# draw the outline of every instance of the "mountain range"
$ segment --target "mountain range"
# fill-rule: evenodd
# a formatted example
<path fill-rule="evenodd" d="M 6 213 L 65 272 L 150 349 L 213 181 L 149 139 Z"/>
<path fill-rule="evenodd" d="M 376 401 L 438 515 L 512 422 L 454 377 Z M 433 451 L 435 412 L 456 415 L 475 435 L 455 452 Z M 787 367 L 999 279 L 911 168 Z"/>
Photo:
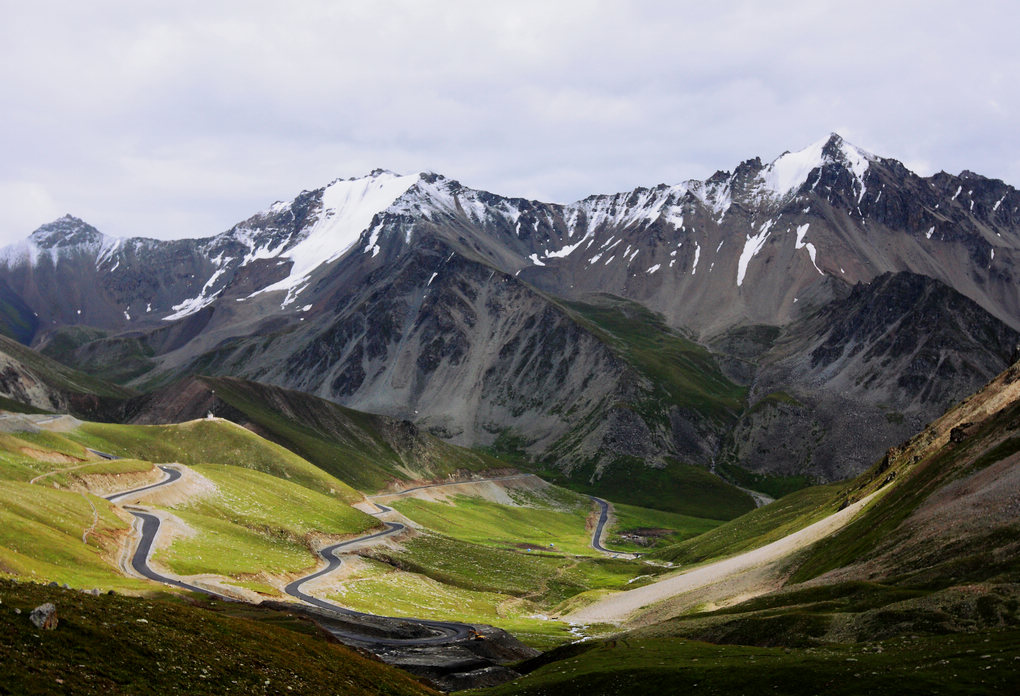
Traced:
<path fill-rule="evenodd" d="M 232 376 L 313 394 L 344 406 L 404 420 L 443 440 L 521 459 L 593 490 L 662 489 L 703 468 L 763 490 L 859 473 L 960 399 L 976 390 L 1013 361 L 1020 336 L 1020 289 L 1015 276 L 1020 246 L 1020 195 L 1012 186 L 968 172 L 919 177 L 897 161 L 868 153 L 834 134 L 798 152 L 785 153 L 766 165 L 757 157 L 707 179 L 591 197 L 563 206 L 473 190 L 435 173 L 402 176 L 378 169 L 364 178 L 341 180 L 280 202 L 213 237 L 164 241 L 144 238 L 114 239 L 71 215 L 42 226 L 22 242 L 0 250 L 0 328 L 6 335 L 85 372 L 140 390 L 170 389 L 187 375 Z"/>

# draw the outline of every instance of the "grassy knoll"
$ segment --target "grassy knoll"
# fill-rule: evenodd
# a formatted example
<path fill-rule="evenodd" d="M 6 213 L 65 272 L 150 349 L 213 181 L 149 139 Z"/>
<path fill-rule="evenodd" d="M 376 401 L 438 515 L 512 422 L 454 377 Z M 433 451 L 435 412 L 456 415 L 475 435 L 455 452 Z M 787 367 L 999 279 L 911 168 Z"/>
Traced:
<path fill-rule="evenodd" d="M 0 434 L 0 576 L 16 576 L 46 582 L 53 581 L 79 588 L 143 588 L 144 583 L 123 577 L 114 567 L 119 539 L 128 533 L 128 524 L 118 517 L 103 499 L 53 487 L 66 485 L 72 472 L 50 475 L 33 485 L 27 482 L 37 476 L 79 464 L 79 458 L 66 454 L 89 456 L 80 446 L 52 433 Z M 133 469 L 141 467 L 143 463 L 122 464 Z M 90 466 L 103 467 L 110 463 L 97 461 Z M 92 529 L 83 542 L 82 535 L 88 529 Z"/>
<path fill-rule="evenodd" d="M 112 460 L 101 460 L 76 469 L 68 473 L 76 477 L 96 475 L 110 475 L 114 476 L 123 474 L 140 473 L 151 470 L 154 465 L 150 461 L 128 458 Z"/>
<path fill-rule="evenodd" d="M 587 499 L 582 499 L 568 509 L 507 505 L 458 494 L 445 503 L 430 502 L 412 498 L 402 498 L 386 503 L 416 522 L 431 530 L 460 540 L 506 548 L 525 545 L 537 549 L 551 549 L 572 554 L 593 555 L 597 553 L 590 546 L 591 532 L 586 527 L 586 519 L 593 508 Z"/>
<path fill-rule="evenodd" d="M 197 498 L 175 508 L 173 512 L 196 531 L 195 535 L 178 537 L 170 548 L 157 552 L 155 558 L 179 574 L 213 573 L 236 577 L 263 571 L 271 573 L 293 572 L 313 566 L 317 561 L 310 548 L 310 534 L 317 533 L 337 536 L 356 534 L 377 526 L 377 520 L 328 496 L 289 481 L 256 471 L 225 465 L 206 464 L 194 466 L 194 470 L 217 484 L 217 491 L 214 495 Z"/>
<path fill-rule="evenodd" d="M 688 693 L 729 695 L 742 693 L 825 694 L 853 696 L 860 694 L 968 694 L 1013 693 L 1016 687 L 1015 656 L 1020 653 L 1020 630 L 968 635 L 905 637 L 876 643 L 794 649 L 731 645 L 723 646 L 677 638 L 620 638 L 568 646 L 533 660 L 539 667 L 525 678 L 492 689 L 470 693 L 527 695 L 552 694 L 570 696 Z"/>
<path fill-rule="evenodd" d="M 47 452 L 55 452 L 77 460 L 83 461 L 96 458 L 96 456 L 88 452 L 84 446 L 63 434 L 43 430 L 36 432 L 21 431 L 9 434 L 0 434 L 0 446 L 3 450 L 31 454 L 31 449 Z"/>
<path fill-rule="evenodd" d="M 417 430 L 413 425 L 385 417 L 356 411 L 308 394 L 232 378 L 199 377 L 201 381 L 214 390 L 217 397 L 244 415 L 268 438 L 280 444 L 354 487 L 366 491 L 381 490 L 394 480 L 441 478 L 458 470 L 478 471 L 503 465 L 488 455 L 452 445 Z"/>
<path fill-rule="evenodd" d="M 615 522 L 604 539 L 604 545 L 615 550 L 647 552 L 651 549 L 675 544 L 705 533 L 719 526 L 721 521 L 696 517 L 624 504 L 614 503 Z M 637 539 L 641 539 L 645 543 L 637 543 Z"/>
<path fill-rule="evenodd" d="M 124 588 L 140 589 L 147 584 L 121 576 L 114 566 L 118 538 L 127 533 L 128 525 L 115 515 L 106 501 L 74 492 L 15 481 L 0 481 L 0 576 L 14 576 L 36 579 L 40 582 L 54 581 L 80 588 Z M 81 540 L 83 533 L 92 526 L 95 519 L 95 527 L 85 543 Z M 94 518 L 93 506 L 98 516 Z"/>
<path fill-rule="evenodd" d="M 790 494 L 771 504 L 757 509 L 679 544 L 656 551 L 653 557 L 683 565 L 687 565 L 732 555 L 770 543 L 798 530 L 837 511 L 846 484 L 833 484 L 804 489 Z"/>
<path fill-rule="evenodd" d="M 67 435 L 85 445 L 125 457 L 136 457 L 152 461 L 169 462 L 174 461 L 186 464 L 216 463 L 251 469 L 289 480 L 314 490 L 333 496 L 344 502 L 353 502 L 361 499 L 362 495 L 346 484 L 281 446 L 268 441 L 241 427 L 224 420 L 200 420 L 174 425 L 157 425 L 151 426 L 87 423 Z"/>
<path fill-rule="evenodd" d="M 39 475 L 85 463 L 90 456 L 83 448 L 73 443 L 66 443 L 75 447 L 74 455 L 52 450 L 35 439 L 29 439 L 25 437 L 29 433 L 0 433 L 0 480 L 22 481 L 27 482 Z"/>
<path fill-rule="evenodd" d="M 352 696 L 436 694 L 403 672 L 316 636 L 315 628 L 281 613 L 217 602 L 198 607 L 178 601 L 102 595 L 98 597 L 41 586 L 0 580 L 0 693 L 109 695 L 149 693 L 198 695 L 253 694 L 348 694 Z M 53 631 L 39 631 L 28 622 L 28 612 L 45 601 L 56 604 L 60 625 Z M 244 614 L 244 619 L 226 614 Z"/>
<path fill-rule="evenodd" d="M 79 465 L 68 471 L 57 471 L 36 482 L 38 484 L 63 488 L 69 488 L 82 483 L 86 477 L 99 475 L 108 476 L 116 476 L 130 474 L 138 474 L 152 471 L 155 465 L 150 462 L 136 459 L 119 459 L 117 460 L 102 460 L 89 464 Z M 117 490 L 127 489 L 131 484 L 121 485 Z"/>

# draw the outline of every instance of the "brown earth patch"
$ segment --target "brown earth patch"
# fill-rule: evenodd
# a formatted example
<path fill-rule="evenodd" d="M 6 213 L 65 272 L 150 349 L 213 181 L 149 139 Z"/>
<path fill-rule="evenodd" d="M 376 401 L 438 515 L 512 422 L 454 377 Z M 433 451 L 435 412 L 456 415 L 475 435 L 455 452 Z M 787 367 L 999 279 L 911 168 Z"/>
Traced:
<path fill-rule="evenodd" d="M 55 451 L 41 450 L 29 447 L 18 447 L 19 451 L 23 454 L 37 460 L 52 463 L 67 463 L 71 464 L 80 463 L 86 461 L 85 459 L 76 457 Z"/>

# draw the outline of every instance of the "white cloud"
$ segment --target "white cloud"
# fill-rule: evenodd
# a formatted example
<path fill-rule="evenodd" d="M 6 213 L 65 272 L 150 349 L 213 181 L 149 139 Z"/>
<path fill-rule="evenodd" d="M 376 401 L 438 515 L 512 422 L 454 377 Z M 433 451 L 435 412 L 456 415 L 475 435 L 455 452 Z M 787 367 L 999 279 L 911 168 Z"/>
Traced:
<path fill-rule="evenodd" d="M 1020 93 L 1014 86 L 1020 63 L 1012 35 L 1020 10 L 1011 0 L 970 2 L 963 22 L 959 5 L 946 2 L 771 3 L 613 2 L 450 2 L 297 0 L 293 3 L 184 0 L 162 7 L 102 0 L 88 3 L 34 2 L 7 8 L 0 32 L 0 108 L 5 115 L 0 185 L 10 189 L 28 182 L 51 198 L 44 204 L 5 205 L 0 212 L 0 243 L 22 237 L 54 214 L 75 213 L 111 235 L 214 235 L 275 200 L 380 166 L 404 172 L 433 168 L 474 187 L 565 202 L 585 195 L 709 175 L 758 154 L 767 160 L 837 130 L 853 142 L 884 155 L 954 171 L 966 168 L 1020 184 L 1017 121 Z"/>

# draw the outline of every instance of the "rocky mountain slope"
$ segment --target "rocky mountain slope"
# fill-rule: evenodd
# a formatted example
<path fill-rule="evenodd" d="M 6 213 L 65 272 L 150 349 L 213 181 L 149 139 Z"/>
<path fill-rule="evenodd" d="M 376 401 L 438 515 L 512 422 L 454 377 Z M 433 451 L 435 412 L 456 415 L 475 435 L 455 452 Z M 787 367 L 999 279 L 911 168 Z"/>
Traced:
<path fill-rule="evenodd" d="M 32 350 L 6 337 L 0 336 L 0 408 L 20 412 L 72 412 L 78 414 L 89 414 L 103 410 L 133 395 L 133 391 L 104 381 L 67 367 Z"/>
<path fill-rule="evenodd" d="M 234 375 L 312 393 L 347 406 L 406 419 L 451 442 L 474 446 L 506 445 L 593 480 L 625 459 L 666 467 L 671 460 L 711 467 L 717 460 L 759 470 L 776 428 L 796 421 L 799 434 L 771 471 L 827 477 L 859 470 L 905 430 L 1006 365 L 1020 320 L 1020 289 L 1013 274 L 1020 242 L 1020 194 L 1005 184 L 969 173 L 920 178 L 895 161 L 872 155 L 833 135 L 799 152 L 786 153 L 767 165 L 756 158 L 706 180 L 587 198 L 564 206 L 475 191 L 435 173 L 401 176 L 379 170 L 362 179 L 342 180 L 274 205 L 212 238 L 170 241 L 108 238 L 82 221 L 66 216 L 0 253 L 0 278 L 7 286 L 3 329 L 54 357 L 102 376 L 144 386 L 166 384 L 187 373 Z M 646 307 L 650 334 L 699 341 L 720 351 L 678 371 L 712 386 L 711 399 L 686 404 L 658 381 L 664 373 L 570 304 L 593 305 L 609 295 Z M 903 271 L 931 279 L 963 297 L 942 303 L 948 317 L 969 297 L 964 344 L 925 317 L 895 318 L 856 284 Z M 912 349 L 866 330 L 873 325 L 895 335 L 897 323 L 933 336 Z M 825 412 L 861 413 L 853 425 L 820 444 L 811 433 L 830 428 Z M 929 381 L 918 376 L 917 350 L 930 362 L 937 345 L 953 354 Z M 875 435 L 831 466 L 826 463 L 862 430 Z M 879 367 L 897 371 L 895 389 L 871 391 Z M 869 349 L 843 355 L 840 344 L 858 330 Z M 962 356 L 985 331 L 995 339 L 964 366 Z M 719 408 L 743 385 L 750 386 L 751 403 Z M 741 434 L 723 454 L 725 433 L 740 419 Z M 826 325 L 848 312 L 858 320 L 840 330 Z"/>
<path fill-rule="evenodd" d="M 813 472 L 828 480 L 843 478 L 868 468 L 890 442 L 900 442 L 941 414 L 946 408 L 979 388 L 1016 358 L 1020 334 L 987 313 L 974 302 L 933 278 L 903 272 L 879 276 L 870 285 L 855 285 L 848 296 L 825 305 L 817 313 L 788 326 L 759 358 L 749 395 L 749 403 L 718 461 L 762 473 L 795 475 Z M 732 337 L 715 345 L 722 350 L 734 342 Z"/>

